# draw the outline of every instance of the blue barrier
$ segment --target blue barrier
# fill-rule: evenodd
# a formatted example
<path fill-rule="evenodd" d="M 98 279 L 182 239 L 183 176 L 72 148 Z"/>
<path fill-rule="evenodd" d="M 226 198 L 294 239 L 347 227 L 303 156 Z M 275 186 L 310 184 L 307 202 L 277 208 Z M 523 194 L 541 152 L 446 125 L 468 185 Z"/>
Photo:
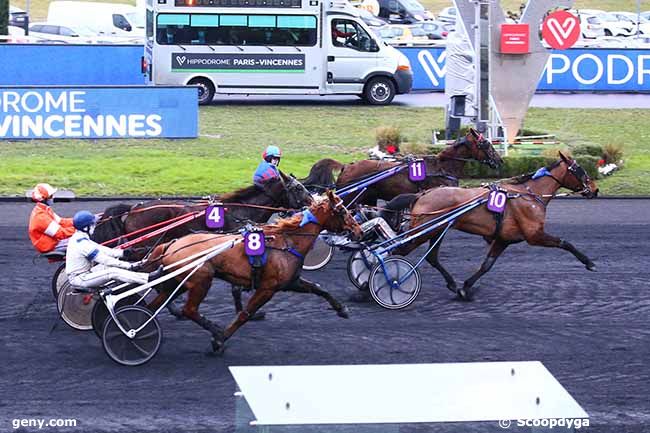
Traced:
<path fill-rule="evenodd" d="M 542 74 L 538 90 L 551 91 L 633 92 L 650 92 L 650 50 L 618 49 L 574 49 L 565 51 L 552 51 L 545 70 Z M 414 74 L 413 90 L 425 90 L 444 91 L 444 84 L 446 52 L 444 48 L 399 48 L 409 58 Z"/>
<path fill-rule="evenodd" d="M 14 85 L 41 86 L 64 85 L 145 85 L 144 77 L 141 71 L 140 59 L 143 55 L 143 45 L 44 45 L 0 44 L 0 86 Z"/>
<path fill-rule="evenodd" d="M 5 85 L 134 85 L 143 84 L 143 76 L 140 71 L 140 59 L 143 53 L 143 47 L 139 45 L 107 46 L 101 45 L 24 45 L 0 44 L 0 59 L 13 59 L 13 61 L 3 61 L 0 76 L 0 86 Z M 573 49 L 565 51 L 553 51 L 540 81 L 539 90 L 549 91 L 640 92 L 650 92 L 650 50 L 614 49 Z M 403 47 L 398 49 L 409 58 L 414 72 L 413 90 L 444 91 L 444 84 L 446 51 L 442 48 Z"/>
<path fill-rule="evenodd" d="M 195 138 L 198 134 L 197 87 L 158 87 L 148 86 L 108 87 L 10 87 L 0 88 L 0 137 L 7 139 L 74 138 Z"/>

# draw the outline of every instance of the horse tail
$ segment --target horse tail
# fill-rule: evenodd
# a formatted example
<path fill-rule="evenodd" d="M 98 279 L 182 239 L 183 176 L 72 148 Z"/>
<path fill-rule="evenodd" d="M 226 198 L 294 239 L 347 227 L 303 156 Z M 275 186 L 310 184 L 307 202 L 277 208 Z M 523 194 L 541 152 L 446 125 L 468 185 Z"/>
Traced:
<path fill-rule="evenodd" d="M 106 208 L 101 218 L 98 222 L 96 229 L 93 235 L 93 240 L 99 243 L 105 242 L 109 240 L 126 234 L 124 223 L 125 218 L 133 207 L 131 205 L 123 204 L 119 204 Z"/>
<path fill-rule="evenodd" d="M 378 215 L 388 222 L 391 227 L 397 231 L 401 220 L 401 216 L 405 209 L 411 209 L 411 208 L 418 197 L 418 193 L 406 193 L 397 196 L 387 203 Z"/>
<path fill-rule="evenodd" d="M 326 158 L 328 159 L 323 159 L 314 164 L 310 170 L 309 174 L 306 178 L 299 180 L 309 191 L 321 193 L 329 188 L 333 188 L 336 182 L 336 179 L 344 167 L 344 164 L 332 159 Z"/>

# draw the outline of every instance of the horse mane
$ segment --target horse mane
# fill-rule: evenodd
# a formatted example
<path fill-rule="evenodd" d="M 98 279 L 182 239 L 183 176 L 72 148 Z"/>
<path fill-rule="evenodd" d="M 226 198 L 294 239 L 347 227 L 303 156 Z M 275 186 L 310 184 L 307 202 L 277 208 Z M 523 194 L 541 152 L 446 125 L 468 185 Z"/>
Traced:
<path fill-rule="evenodd" d="M 314 187 L 324 191 L 329 186 L 335 184 L 334 168 L 333 166 L 339 165 L 338 161 L 329 158 L 327 159 L 323 159 L 317 162 L 312 166 L 308 175 L 306 178 L 299 180 L 306 188 Z"/>
<path fill-rule="evenodd" d="M 294 215 L 287 218 L 280 219 L 275 224 L 269 224 L 265 226 L 265 231 L 269 234 L 279 234 L 285 232 L 297 230 L 299 228 L 302 221 L 303 217 L 302 213 L 298 213 Z M 314 212 L 315 210 L 329 205 L 329 201 L 325 200 L 315 205 L 310 207 L 310 211 Z"/>
<path fill-rule="evenodd" d="M 509 184 L 519 185 L 531 180 L 534 175 L 538 170 L 525 174 L 517 176 L 503 183 Z M 545 167 L 549 171 L 555 168 L 560 165 L 561 161 L 560 159 L 552 164 Z"/>
<path fill-rule="evenodd" d="M 238 203 L 245 202 L 250 199 L 260 194 L 260 191 L 256 185 L 252 185 L 245 187 L 238 190 L 217 196 L 220 201 Z M 272 178 L 264 183 L 280 182 L 280 178 Z"/>

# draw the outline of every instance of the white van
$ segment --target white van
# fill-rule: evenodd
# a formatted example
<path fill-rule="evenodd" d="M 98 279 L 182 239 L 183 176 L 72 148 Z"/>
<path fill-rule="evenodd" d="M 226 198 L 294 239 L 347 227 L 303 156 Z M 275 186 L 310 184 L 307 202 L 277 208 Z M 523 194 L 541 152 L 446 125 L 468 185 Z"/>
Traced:
<path fill-rule="evenodd" d="M 404 55 L 375 36 L 360 17 L 358 11 L 347 2 L 334 4 L 327 0 L 149 0 L 147 4 L 147 29 L 143 70 L 149 83 L 157 85 L 199 85 L 199 103 L 204 104 L 211 102 L 215 94 L 311 94 L 315 95 L 344 94 L 358 95 L 371 105 L 388 105 L 396 94 L 409 93 L 412 85 L 412 73 L 408 59 Z"/>
<path fill-rule="evenodd" d="M 47 21 L 56 23 L 87 27 L 93 29 L 98 35 L 123 37 L 144 38 L 144 11 L 139 11 L 135 6 L 120 4 L 90 2 L 82 1 L 52 1 L 49 6 Z"/>

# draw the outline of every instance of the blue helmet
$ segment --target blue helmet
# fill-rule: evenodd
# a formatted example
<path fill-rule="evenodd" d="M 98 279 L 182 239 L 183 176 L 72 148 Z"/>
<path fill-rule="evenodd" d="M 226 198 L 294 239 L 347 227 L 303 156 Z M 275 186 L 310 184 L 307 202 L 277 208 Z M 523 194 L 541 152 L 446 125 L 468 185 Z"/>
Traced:
<path fill-rule="evenodd" d="M 263 154 L 263 159 L 268 161 L 268 159 L 273 158 L 280 158 L 282 157 L 282 153 L 279 147 L 273 145 L 269 145 L 271 146 L 268 146 Z"/>
<path fill-rule="evenodd" d="M 95 215 L 88 211 L 83 210 L 76 213 L 73 218 L 73 223 L 74 227 L 78 230 L 84 231 L 85 230 L 96 223 L 96 219 Z"/>

